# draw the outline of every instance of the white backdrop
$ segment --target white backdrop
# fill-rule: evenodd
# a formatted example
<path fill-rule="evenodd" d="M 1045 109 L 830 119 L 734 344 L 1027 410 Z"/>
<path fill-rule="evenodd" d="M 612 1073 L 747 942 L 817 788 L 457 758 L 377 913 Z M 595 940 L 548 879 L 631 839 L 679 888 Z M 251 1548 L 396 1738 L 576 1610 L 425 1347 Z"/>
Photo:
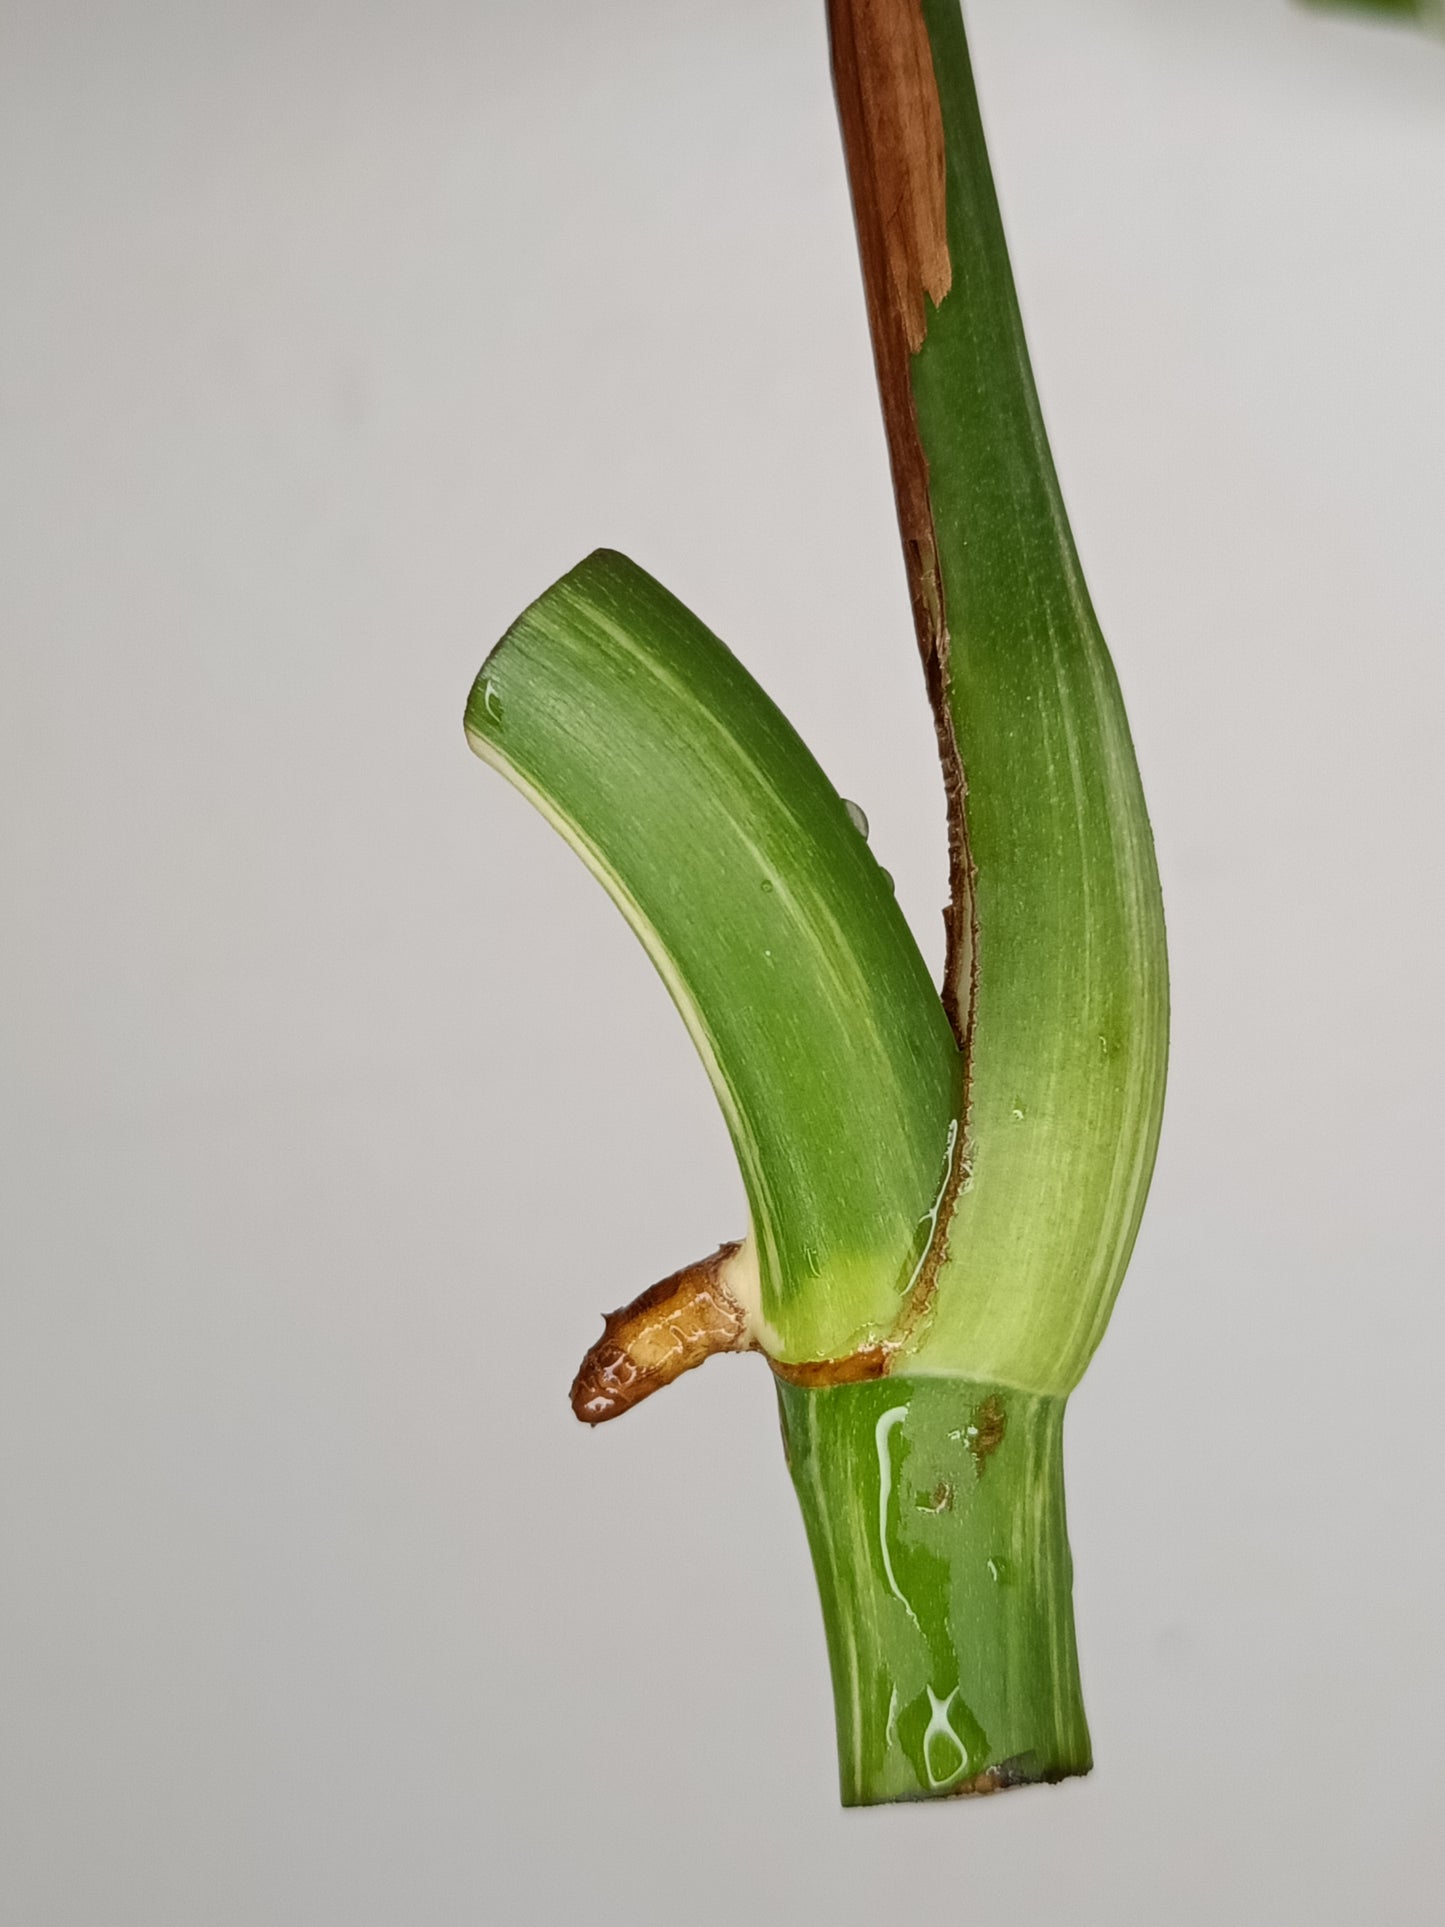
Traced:
<path fill-rule="evenodd" d="M 761 1364 L 722 1360 L 613 1430 L 585 1435 L 564 1394 L 601 1310 L 741 1227 L 741 1189 L 703 1075 L 641 950 L 569 852 L 462 746 L 460 708 L 480 658 L 523 603 L 599 541 L 624 548 L 696 607 L 778 697 L 845 793 L 857 797 L 932 958 L 944 890 L 940 801 L 907 617 L 817 0 L 128 0 L 4 0 L 0 5 L 0 606 L 4 651 L 3 1295 L 0 1299 L 0 1919 L 10 1927 L 223 1927 L 1025 1919 L 1062 1909 L 1081 1927 L 1434 1922 L 1441 1876 L 1441 882 L 1445 595 L 1445 48 L 1268 0 L 972 0 L 976 60 L 1046 411 L 1085 563 L 1130 703 L 1167 886 L 1177 1007 L 1170 1110 L 1153 1203 L 1110 1337 L 1070 1411 L 1070 1483 L 1080 1637 L 1098 1764 L 1089 1782 L 942 1809 L 839 1812 L 822 1628 Z"/>

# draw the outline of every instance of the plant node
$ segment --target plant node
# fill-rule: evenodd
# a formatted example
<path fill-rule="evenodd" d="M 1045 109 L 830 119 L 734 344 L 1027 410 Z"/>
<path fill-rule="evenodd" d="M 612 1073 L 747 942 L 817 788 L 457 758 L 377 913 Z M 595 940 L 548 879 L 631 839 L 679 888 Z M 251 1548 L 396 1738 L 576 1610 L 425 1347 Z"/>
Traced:
<path fill-rule="evenodd" d="M 587 1352 L 571 1388 L 571 1404 L 577 1419 L 594 1426 L 621 1415 L 716 1352 L 752 1349 L 747 1313 L 724 1282 L 725 1267 L 741 1248 L 736 1242 L 723 1244 L 711 1257 L 686 1266 L 647 1289 L 629 1304 L 604 1315 L 604 1334 Z"/>

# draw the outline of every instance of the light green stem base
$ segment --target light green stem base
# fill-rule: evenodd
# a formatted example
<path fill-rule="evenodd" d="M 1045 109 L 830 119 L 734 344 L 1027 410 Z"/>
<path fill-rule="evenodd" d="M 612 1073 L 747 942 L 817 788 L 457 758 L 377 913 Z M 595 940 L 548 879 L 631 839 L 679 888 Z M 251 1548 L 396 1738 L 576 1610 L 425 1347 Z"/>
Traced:
<path fill-rule="evenodd" d="M 778 1384 L 788 1463 L 803 1511 L 822 1600 L 834 1687 L 843 1804 L 857 1805 L 981 1792 L 1088 1772 L 1092 1757 L 1077 1668 L 1062 1468 L 1063 1401 L 960 1378 L 902 1376 L 817 1390 Z"/>

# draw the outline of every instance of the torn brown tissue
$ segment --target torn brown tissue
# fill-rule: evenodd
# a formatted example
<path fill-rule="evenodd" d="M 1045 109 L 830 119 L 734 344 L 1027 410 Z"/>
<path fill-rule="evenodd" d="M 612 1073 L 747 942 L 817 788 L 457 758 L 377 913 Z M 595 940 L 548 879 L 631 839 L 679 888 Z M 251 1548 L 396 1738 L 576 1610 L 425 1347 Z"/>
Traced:
<path fill-rule="evenodd" d="M 926 340 L 929 314 L 951 291 L 953 272 L 947 232 L 947 168 L 943 116 L 922 0 L 827 0 L 833 76 L 851 188 L 871 334 L 915 626 L 938 742 L 948 813 L 950 903 L 945 913 L 947 944 L 942 997 L 958 1042 L 968 1058 L 974 996 L 974 879 L 966 816 L 966 780 L 948 697 L 949 629 L 926 455 L 921 441 L 912 383 L 912 359 Z"/>
<path fill-rule="evenodd" d="M 886 1375 L 891 1359 L 890 1347 L 877 1344 L 836 1358 L 794 1363 L 770 1360 L 771 1368 L 777 1376 L 799 1387 L 814 1389 L 870 1381 Z"/>
<path fill-rule="evenodd" d="M 931 47 L 920 0 L 830 0 L 829 17 L 835 51 L 844 56 L 852 86 L 840 101 L 850 153 L 856 197 L 866 187 L 886 269 L 890 304 L 910 353 L 919 350 L 926 333 L 925 295 L 936 308 L 952 286 L 952 266 L 947 239 L 945 138 Z"/>

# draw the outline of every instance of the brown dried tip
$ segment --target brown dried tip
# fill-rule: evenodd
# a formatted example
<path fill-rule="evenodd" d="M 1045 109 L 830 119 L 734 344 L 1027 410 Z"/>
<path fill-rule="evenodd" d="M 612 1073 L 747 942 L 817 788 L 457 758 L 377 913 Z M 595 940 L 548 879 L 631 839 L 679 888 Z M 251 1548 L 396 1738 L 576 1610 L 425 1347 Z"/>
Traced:
<path fill-rule="evenodd" d="M 744 1311 L 722 1283 L 722 1267 L 739 1250 L 736 1242 L 722 1245 L 711 1257 L 682 1269 L 649 1288 L 627 1306 L 604 1315 L 604 1334 L 585 1356 L 571 1390 L 571 1405 L 578 1420 L 594 1426 L 620 1415 L 714 1353 L 750 1349 Z"/>

